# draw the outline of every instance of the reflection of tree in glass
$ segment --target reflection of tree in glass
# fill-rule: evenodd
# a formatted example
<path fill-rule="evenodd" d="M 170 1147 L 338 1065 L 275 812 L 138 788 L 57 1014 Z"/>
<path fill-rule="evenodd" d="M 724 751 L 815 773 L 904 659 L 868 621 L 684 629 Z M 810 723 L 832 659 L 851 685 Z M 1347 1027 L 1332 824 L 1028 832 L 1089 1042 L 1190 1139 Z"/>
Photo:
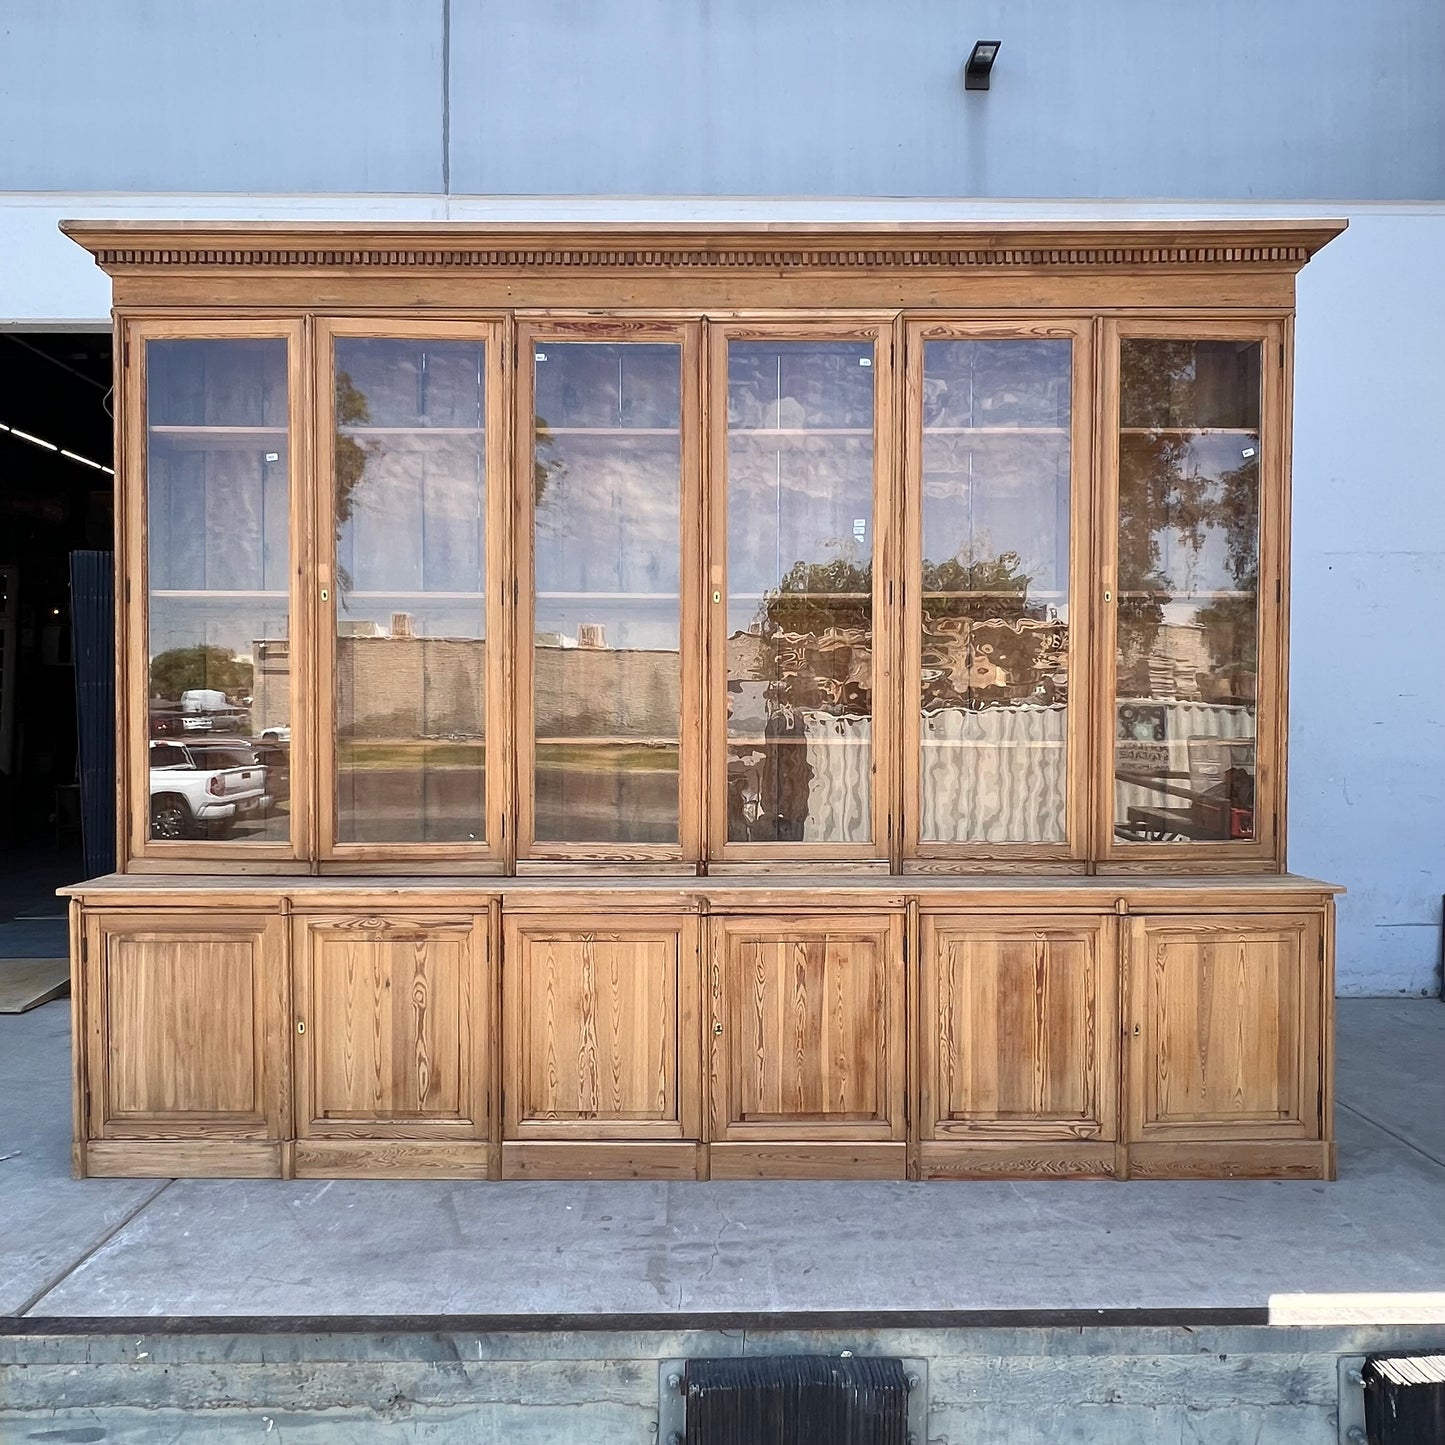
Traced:
<path fill-rule="evenodd" d="M 1168 573 L 1161 542 L 1171 532 L 1182 552 L 1200 555 L 1211 532 L 1223 531 L 1227 549 L 1226 566 L 1243 598 L 1216 599 L 1197 613 L 1215 667 L 1253 670 L 1255 665 L 1256 593 L 1258 582 L 1258 461 L 1254 457 L 1216 477 L 1198 470 L 1195 437 L 1186 429 L 1216 426 L 1247 429 L 1258 424 L 1258 346 L 1254 343 L 1202 343 L 1191 341 L 1134 341 L 1125 344 L 1121 374 L 1121 425 L 1130 431 L 1121 438 L 1119 462 L 1118 589 L 1121 594 L 1116 603 L 1120 659 L 1141 659 L 1153 650 L 1164 619 L 1163 605 L 1169 595 L 1188 586 Z"/>
<path fill-rule="evenodd" d="M 251 696 L 254 669 L 250 660 L 233 656 L 228 648 L 215 645 L 196 645 L 162 652 L 152 659 L 150 667 L 150 696 L 156 699 L 177 700 L 186 691 L 212 690 L 224 693 L 229 701 L 236 702 Z"/>
<path fill-rule="evenodd" d="M 1029 602 L 1028 589 L 1034 579 L 1014 550 L 990 556 L 985 551 L 922 564 L 922 705 L 925 710 L 961 707 L 971 709 L 1022 703 L 1061 704 L 1066 701 L 1067 627 L 1040 605 Z"/>
<path fill-rule="evenodd" d="M 796 562 L 776 588 L 764 596 L 756 621 L 758 633 L 770 641 L 774 666 L 770 684 L 770 701 L 777 705 L 825 710 L 839 716 L 871 716 L 872 561 L 858 562 L 843 555 L 827 563 Z"/>
<path fill-rule="evenodd" d="M 566 464 L 563 458 L 552 454 L 555 442 L 546 420 L 539 415 L 534 418 L 534 507 L 539 508 L 543 505 L 546 492 L 553 482 L 560 482 L 566 471 Z"/>
<path fill-rule="evenodd" d="M 1235 695 L 1252 697 L 1255 689 L 1247 676 L 1257 672 L 1259 542 L 1258 463 L 1253 458 L 1224 473 L 1220 479 L 1216 525 L 1224 531 L 1226 542 L 1226 564 L 1236 587 L 1245 596 L 1215 599 L 1198 611 L 1195 619 L 1202 626 L 1214 669 L 1236 674 Z"/>
<path fill-rule="evenodd" d="M 370 407 L 365 393 L 355 386 L 348 372 L 338 371 L 335 383 L 335 515 L 336 539 L 339 545 L 343 530 L 352 517 L 353 493 L 363 477 L 369 457 L 380 454 L 381 444 L 374 440 L 364 444 L 343 432 L 344 427 L 363 425 L 371 420 Z M 351 591 L 352 580 L 348 570 L 337 562 L 337 595 Z"/>

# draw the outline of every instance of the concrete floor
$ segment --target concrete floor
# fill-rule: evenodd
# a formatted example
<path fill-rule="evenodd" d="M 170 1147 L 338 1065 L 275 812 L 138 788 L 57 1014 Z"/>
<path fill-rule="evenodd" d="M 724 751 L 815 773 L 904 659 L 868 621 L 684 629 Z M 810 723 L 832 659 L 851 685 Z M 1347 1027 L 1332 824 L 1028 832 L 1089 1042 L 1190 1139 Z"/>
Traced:
<path fill-rule="evenodd" d="M 69 1176 L 68 1006 L 57 1001 L 0 1024 L 0 1317 L 219 1317 L 603 1314 L 664 1316 L 716 1312 L 1264 1309 L 1272 1296 L 1360 1291 L 1445 1292 L 1445 1005 L 1433 1000 L 1342 1000 L 1338 1061 L 1339 1182 L 1103 1183 L 505 1183 L 72 1180 Z"/>

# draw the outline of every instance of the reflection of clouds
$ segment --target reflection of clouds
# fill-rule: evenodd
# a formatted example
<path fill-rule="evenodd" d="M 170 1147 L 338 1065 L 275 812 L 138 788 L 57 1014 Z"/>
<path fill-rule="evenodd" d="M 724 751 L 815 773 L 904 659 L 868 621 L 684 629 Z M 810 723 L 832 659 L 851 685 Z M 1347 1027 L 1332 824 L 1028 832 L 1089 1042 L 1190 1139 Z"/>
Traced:
<path fill-rule="evenodd" d="M 353 590 L 416 589 L 459 590 L 479 588 L 485 561 L 485 461 L 479 439 L 429 435 L 420 433 L 386 439 L 369 447 L 361 479 L 351 493 L 352 515 L 339 531 L 338 564 L 349 574 Z"/>
<path fill-rule="evenodd" d="M 536 577 L 539 590 L 660 591 L 678 587 L 680 550 L 680 443 L 676 437 L 642 438 L 561 438 L 548 450 L 565 468 L 564 480 L 549 486 L 536 512 L 535 535 Z"/>
<path fill-rule="evenodd" d="M 1068 425 L 1070 407 L 1072 341 L 1067 339 L 996 339 L 926 341 L 923 398 L 925 426 Z"/>
<path fill-rule="evenodd" d="M 1070 456 L 1067 437 L 997 437 L 982 439 L 924 437 L 922 528 L 925 547 L 931 558 L 973 559 L 1009 551 L 1019 554 L 1021 566 L 1039 588 L 1058 590 L 1068 575 Z"/>

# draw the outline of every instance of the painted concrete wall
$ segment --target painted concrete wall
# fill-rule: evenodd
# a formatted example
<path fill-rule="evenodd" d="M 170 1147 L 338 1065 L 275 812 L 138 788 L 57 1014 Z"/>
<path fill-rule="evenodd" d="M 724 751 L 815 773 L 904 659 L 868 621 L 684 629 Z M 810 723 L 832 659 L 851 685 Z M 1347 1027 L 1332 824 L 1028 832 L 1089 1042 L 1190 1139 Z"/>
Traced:
<path fill-rule="evenodd" d="M 1441 444 L 1445 394 L 1445 212 L 1429 216 L 1357 215 L 1346 233 L 1300 274 L 1296 349 L 1289 845 L 1291 867 L 1346 883 L 1352 891 L 1340 904 L 1339 988 L 1348 993 L 1435 992 L 1439 986 L 1441 896 L 1445 891 L 1445 450 Z"/>
<path fill-rule="evenodd" d="M 544 193 L 1387 199 L 1445 198 L 1445 5 L 1432 0 L 1199 0 L 1187 5 L 1141 0 L 605 0 L 274 0 L 196 7 L 165 0 L 9 0 L 0 10 L 0 190 Z M 977 38 L 1003 41 L 989 94 L 964 93 L 960 66 Z"/>

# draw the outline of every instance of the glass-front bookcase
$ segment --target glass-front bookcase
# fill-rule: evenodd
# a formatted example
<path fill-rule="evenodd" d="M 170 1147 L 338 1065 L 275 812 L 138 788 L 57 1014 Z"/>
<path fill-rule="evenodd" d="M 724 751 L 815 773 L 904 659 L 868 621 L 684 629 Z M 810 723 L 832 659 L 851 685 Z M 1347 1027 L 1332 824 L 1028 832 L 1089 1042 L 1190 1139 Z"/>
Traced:
<path fill-rule="evenodd" d="M 790 305 L 752 313 L 695 306 L 277 313 L 269 318 L 125 319 L 130 457 L 128 608 L 146 654 L 128 689 L 129 853 L 140 859 L 250 859 L 259 867 L 374 871 L 411 862 L 491 873 L 600 864 L 698 871 L 825 865 L 903 872 L 1270 870 L 1281 866 L 1288 309 L 1188 316 L 1127 313 L 1127 287 L 1111 308 L 993 315 L 915 306 Z"/>

